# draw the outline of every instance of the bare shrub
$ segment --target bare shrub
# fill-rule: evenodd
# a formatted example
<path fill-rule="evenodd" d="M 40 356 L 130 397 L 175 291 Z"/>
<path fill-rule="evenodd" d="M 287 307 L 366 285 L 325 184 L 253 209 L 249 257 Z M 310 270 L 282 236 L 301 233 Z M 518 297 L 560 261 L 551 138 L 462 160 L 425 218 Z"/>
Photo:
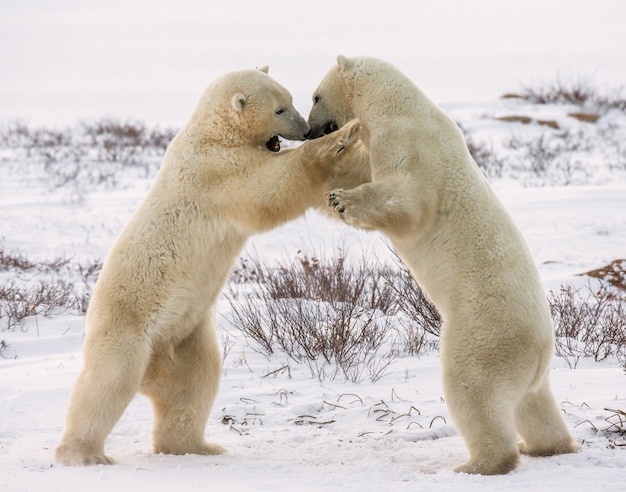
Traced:
<path fill-rule="evenodd" d="M 597 362 L 613 356 L 626 365 L 626 294 L 601 279 L 596 289 L 589 283 L 585 289 L 574 289 L 571 285 L 562 286 L 558 293 L 550 292 L 548 298 L 555 326 L 557 355 L 564 357 L 573 368 L 581 357 L 593 357 Z"/>
<path fill-rule="evenodd" d="M 626 259 L 617 259 L 612 261 L 608 264 L 600 268 L 589 271 L 582 274 L 594 278 L 606 280 L 613 287 L 626 291 Z"/>
<path fill-rule="evenodd" d="M 74 308 L 81 314 L 85 314 L 87 310 L 91 297 L 92 290 L 97 280 L 103 265 L 102 261 L 100 259 L 96 259 L 91 262 L 84 264 L 79 264 L 75 267 L 79 277 L 82 281 L 82 288 L 76 287 L 75 292 L 75 301 Z"/>
<path fill-rule="evenodd" d="M 0 244 L 0 273 L 10 273 L 10 277 L 4 281 L 0 280 L 0 317 L 2 321 L 1 330 L 12 330 L 18 327 L 24 327 L 25 321 L 28 317 L 48 316 L 55 313 L 73 312 L 84 315 L 90 298 L 92 289 L 102 265 L 99 260 L 84 264 L 73 264 L 69 258 L 60 257 L 50 260 L 34 260 L 19 252 L 5 250 L 4 244 Z"/>
<path fill-rule="evenodd" d="M 4 242 L 0 246 L 0 272 L 4 271 L 17 270 L 25 272 L 32 271 L 36 271 L 59 272 L 65 268 L 71 261 L 67 258 L 59 257 L 49 261 L 44 261 L 34 262 L 19 252 L 12 252 L 4 250 Z"/>
<path fill-rule="evenodd" d="M 15 269 L 26 271 L 33 269 L 36 265 L 25 257 L 24 255 L 18 253 L 5 251 L 4 249 L 4 245 L 1 245 L 0 254 L 0 271 L 6 271 L 10 270 Z"/>
<path fill-rule="evenodd" d="M 552 82 L 542 82 L 527 86 L 520 93 L 503 95 L 507 98 L 513 97 L 534 104 L 566 105 L 563 111 L 569 117 L 565 120 L 535 119 L 528 117 L 505 117 L 500 119 L 526 122 L 530 123 L 521 135 L 515 135 L 497 142 L 502 145 L 503 174 L 518 180 L 527 186 L 557 185 L 562 186 L 587 184 L 594 181 L 598 184 L 614 180 L 616 171 L 623 175 L 626 165 L 623 126 L 623 113 L 626 109 L 626 98 L 623 87 L 613 89 L 594 86 L 588 77 L 567 77 L 559 76 Z"/>
<path fill-rule="evenodd" d="M 93 122 L 82 124 L 82 129 L 85 135 L 91 139 L 91 144 L 97 151 L 97 159 L 103 162 L 120 163 L 125 166 L 140 166 L 145 169 L 146 177 L 149 173 L 150 168 L 145 159 L 146 155 L 161 155 L 175 135 L 173 130 L 161 130 L 157 128 L 148 129 L 144 123 L 137 121 L 129 121 L 123 122 L 113 119 L 103 119 Z"/>
<path fill-rule="evenodd" d="M 620 87 L 611 90 L 607 93 L 603 93 L 596 87 L 591 82 L 589 78 L 580 76 L 567 79 L 558 75 L 555 81 L 547 83 L 545 82 L 535 86 L 525 86 L 519 96 L 523 99 L 536 104 L 569 104 L 584 107 L 586 106 L 606 110 L 613 109 L 626 110 L 626 98 L 622 95 L 624 88 Z"/>
<path fill-rule="evenodd" d="M 397 269 L 389 270 L 385 270 L 385 278 L 390 288 L 395 292 L 395 301 L 400 311 L 404 312 L 415 325 L 412 329 L 415 334 L 411 337 L 417 341 L 424 341 L 426 337 L 419 332 L 428 333 L 439 338 L 442 321 L 436 308 L 416 282 L 409 270 L 395 251 L 392 250 L 393 256 Z M 409 350 L 410 353 L 414 352 L 419 354 L 419 346 L 417 350 L 413 349 Z M 394 274 L 389 275 L 390 271 Z"/>
<path fill-rule="evenodd" d="M 524 99 L 536 104 L 563 104 L 584 105 L 593 99 L 596 92 L 591 84 L 589 79 L 584 77 L 572 77 L 568 80 L 558 75 L 554 82 L 543 82 L 536 86 L 525 86 L 520 95 Z"/>
<path fill-rule="evenodd" d="M 272 354 L 278 348 L 296 362 L 307 364 L 314 376 L 321 380 L 334 379 L 340 374 L 349 381 L 360 381 L 365 372 L 369 373 L 370 380 L 375 381 L 383 375 L 385 369 L 395 358 L 395 351 L 389 347 L 385 353 L 384 347 L 392 333 L 389 319 L 385 316 L 375 317 L 374 311 L 357 310 L 355 306 L 348 303 L 334 304 L 318 300 L 280 298 L 273 300 L 266 297 L 263 301 L 247 298 L 240 300 L 229 299 L 233 308 L 234 319 L 247 337 L 257 343 L 261 352 L 267 355 Z"/>
<path fill-rule="evenodd" d="M 103 119 L 92 122 L 84 122 L 75 127 L 58 129 L 31 127 L 21 122 L 13 122 L 0 127 L 0 150 L 13 150 L 9 158 L 23 162 L 42 164 L 45 177 L 52 189 L 60 188 L 70 185 L 77 187 L 84 195 L 86 186 L 102 186 L 109 187 L 118 185 L 122 174 L 132 169 L 146 179 L 158 169 L 162 156 L 176 132 L 172 129 L 150 128 L 143 123 L 135 121 L 124 122 L 112 119 Z"/>
<path fill-rule="evenodd" d="M 607 428 L 602 430 L 606 432 L 615 432 L 622 436 L 626 434 L 626 412 L 620 409 L 604 408 L 604 410 L 612 413 L 604 420 L 609 424 Z M 622 447 L 625 444 L 621 444 Z"/>
<path fill-rule="evenodd" d="M 402 354 L 416 355 L 437 348 L 440 319 L 434 307 L 427 299 L 399 258 L 395 266 L 383 265 L 380 261 L 363 258 L 358 263 L 350 262 L 343 250 L 338 254 L 326 260 L 299 250 L 295 260 L 270 267 L 257 259 L 244 258 L 233 273 L 226 296 L 230 303 L 234 320 L 244 335 L 256 344 L 256 349 L 268 356 L 278 349 L 299 363 L 308 364 L 312 374 L 320 380 L 342 376 L 355 382 L 366 376 L 373 380 L 380 378 L 392 362 Z"/>
<path fill-rule="evenodd" d="M 541 185 L 550 184 L 568 185 L 575 183 L 586 182 L 589 176 L 589 164 L 581 161 L 581 153 L 593 151 L 594 144 L 586 133 L 581 130 L 576 131 L 568 129 L 559 131 L 549 130 L 539 134 L 513 135 L 503 143 L 506 148 L 520 152 L 513 169 L 522 176 L 527 184 Z"/>
<path fill-rule="evenodd" d="M 318 378 L 322 376 L 334 379 L 339 372 L 349 381 L 361 381 L 364 372 L 369 370 L 370 380 L 375 381 L 381 376 L 384 369 L 396 358 L 393 350 L 385 347 L 392 332 L 389 317 L 377 316 L 374 311 L 359 308 L 352 302 L 333 303 L 298 299 L 292 302 L 282 298 L 278 304 L 276 321 L 284 321 L 283 330 L 277 333 L 277 341 L 285 352 L 298 362 L 306 362 Z M 372 369 L 380 355 L 384 361 L 382 366 Z M 337 366 L 328 374 L 324 372 L 333 362 Z"/>
<path fill-rule="evenodd" d="M 249 339 L 253 340 L 259 346 L 258 350 L 265 355 L 271 355 L 274 351 L 276 320 L 269 317 L 273 312 L 267 309 L 263 303 L 251 296 L 246 296 L 242 299 L 232 290 L 232 284 L 229 284 L 229 289 L 226 296 L 230 303 L 233 317 L 242 333 Z"/>
<path fill-rule="evenodd" d="M 245 336 L 256 342 L 258 350 L 268 355 L 279 349 L 297 362 L 308 364 L 312 374 L 322 380 L 340 375 L 349 380 L 358 381 L 368 372 L 370 380 L 378 380 L 399 352 L 394 345 L 397 336 L 389 317 L 396 309 L 392 290 L 385 281 L 380 269 L 367 267 L 364 261 L 357 265 L 350 264 L 343 253 L 328 260 L 321 260 L 300 250 L 295 261 L 270 267 L 259 260 L 244 260 L 234 273 L 227 295 L 231 305 L 233 316 Z M 255 282 L 254 289 L 242 298 L 240 291 L 242 279 Z"/>
<path fill-rule="evenodd" d="M 25 122 L 18 120 L 6 122 L 0 127 L 0 146 L 4 148 L 15 149 L 13 148 L 25 147 L 24 143 L 30 140 L 30 135 L 31 131 Z"/>
<path fill-rule="evenodd" d="M 346 258 L 333 259 L 328 263 L 301 254 L 296 263 L 269 269 L 257 261 L 252 268 L 249 261 L 246 269 L 259 283 L 255 299 L 248 297 L 247 312 L 242 311 L 241 305 L 232 304 L 238 321 L 253 339 L 257 338 L 268 354 L 278 347 L 297 361 L 322 359 L 327 363 L 342 363 L 344 377 L 351 371 L 350 361 L 359 361 L 351 350 L 358 346 L 366 349 L 361 355 L 374 353 L 387 342 L 397 354 L 419 354 L 437 348 L 441 325 L 441 319 L 434 305 L 429 301 L 396 254 L 397 268 L 383 267 L 346 271 Z M 581 357 L 593 357 L 597 362 L 613 356 L 626 364 L 626 295 L 612 275 L 599 283 L 597 288 L 576 289 L 566 285 L 557 293 L 551 292 L 548 298 L 554 322 L 557 339 L 556 352 L 574 366 Z M 372 290 L 367 285 L 384 285 L 384 306 L 371 301 Z M 330 282 L 329 276 L 350 283 L 340 288 Z M 321 274 L 321 278 L 313 282 L 308 276 Z M 376 280 L 369 283 L 361 281 L 363 277 Z M 255 331 L 244 327 L 251 324 Z M 621 262 L 616 262 L 619 267 L 621 273 Z"/>
<path fill-rule="evenodd" d="M 395 305 L 391 296 L 392 292 L 389 285 L 384 280 L 384 269 L 370 266 L 365 257 L 356 265 L 347 262 L 347 255 L 340 249 L 337 255 L 323 261 L 300 250 L 295 262 L 290 265 L 283 265 L 276 269 L 269 270 L 265 277 L 265 281 L 270 287 L 269 293 L 273 299 L 284 298 L 300 298 L 313 299 L 335 303 L 353 303 L 364 309 L 379 310 L 386 314 L 394 314 Z"/>
<path fill-rule="evenodd" d="M 13 281 L 0 285 L 0 318 L 5 319 L 6 329 L 10 330 L 23 325 L 24 319 L 33 316 L 47 316 L 53 313 L 58 308 L 62 309 L 73 308 L 75 304 L 74 285 L 59 278 L 52 280 L 40 280 L 28 288 L 17 284 Z"/>

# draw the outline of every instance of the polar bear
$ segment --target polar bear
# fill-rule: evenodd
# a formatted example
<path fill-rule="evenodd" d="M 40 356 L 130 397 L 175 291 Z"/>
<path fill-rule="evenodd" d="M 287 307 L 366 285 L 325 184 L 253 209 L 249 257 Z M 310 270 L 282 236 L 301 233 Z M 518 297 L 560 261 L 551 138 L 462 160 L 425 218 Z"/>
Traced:
<path fill-rule="evenodd" d="M 340 164 L 348 161 L 359 140 L 360 124 L 353 121 L 337 134 L 279 151 L 278 135 L 290 139 L 303 140 L 310 127 L 293 106 L 290 93 L 269 76 L 265 67 L 258 70 L 243 70 L 224 75 L 208 86 L 189 122 L 171 142 L 153 186 L 112 247 L 97 281 L 86 317 L 86 336 L 84 344 L 84 367 L 74 387 L 67 414 L 65 431 L 55 455 L 59 461 L 66 465 L 107 464 L 114 461 L 104 453 L 104 441 L 135 394 L 140 391 L 150 398 L 154 412 L 153 445 L 154 453 L 215 455 L 225 451 L 221 446 L 205 442 L 204 431 L 218 387 L 222 366 L 214 320 L 216 300 L 242 247 L 253 233 L 269 230 L 304 213 L 307 208 L 325 201 L 324 194 L 334 173 L 341 176 Z"/>
<path fill-rule="evenodd" d="M 444 395 L 452 418 L 469 449 L 469 460 L 454 471 L 478 474 L 504 474 L 515 468 L 521 452 L 535 457 L 574 452 L 577 448 L 552 394 L 549 382 L 549 370 L 554 348 L 554 336 L 550 313 L 540 279 L 523 237 L 470 156 L 462 134 L 456 124 L 395 67 L 383 61 L 366 57 L 347 58 L 341 55 L 315 91 L 309 121 L 311 138 L 331 132 L 356 117 L 369 132 L 361 137 L 370 149 L 372 181 L 349 190 L 336 189 L 328 193 L 329 206 L 348 224 L 366 230 L 381 230 L 390 240 L 409 269 L 442 315 L 441 358 Z M 523 439 L 518 446 L 516 433 Z"/>

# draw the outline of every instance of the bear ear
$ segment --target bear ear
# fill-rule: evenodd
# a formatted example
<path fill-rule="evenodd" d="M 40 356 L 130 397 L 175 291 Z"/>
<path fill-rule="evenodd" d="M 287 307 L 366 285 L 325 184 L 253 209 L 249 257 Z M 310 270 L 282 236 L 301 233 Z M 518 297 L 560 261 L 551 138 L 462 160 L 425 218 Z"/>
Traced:
<path fill-rule="evenodd" d="M 244 107 L 246 103 L 246 97 L 245 95 L 241 93 L 237 93 L 232 97 L 231 102 L 232 106 L 235 111 L 239 112 L 243 111 Z"/>
<path fill-rule="evenodd" d="M 269 70 L 269 66 L 267 65 L 265 65 L 258 68 L 257 68 L 258 70 L 263 72 L 267 74 Z"/>
<path fill-rule="evenodd" d="M 338 55 L 337 58 L 337 63 L 340 69 L 344 69 L 348 68 L 351 64 L 351 63 L 350 59 L 343 55 Z"/>

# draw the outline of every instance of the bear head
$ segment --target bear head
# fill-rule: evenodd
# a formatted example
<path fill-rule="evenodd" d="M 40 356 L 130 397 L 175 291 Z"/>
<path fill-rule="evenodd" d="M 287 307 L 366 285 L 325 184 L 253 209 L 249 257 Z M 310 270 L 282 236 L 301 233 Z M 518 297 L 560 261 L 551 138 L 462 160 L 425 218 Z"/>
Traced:
<path fill-rule="evenodd" d="M 293 106 L 291 94 L 282 86 L 268 75 L 268 67 L 264 66 L 258 69 L 234 71 L 220 77 L 206 88 L 188 124 L 186 133 L 201 142 L 217 142 L 221 145 L 229 147 L 245 145 L 261 146 L 273 151 L 280 150 L 279 136 L 291 140 L 305 140 L 309 129 L 308 124 Z"/>
<path fill-rule="evenodd" d="M 310 131 L 306 138 L 312 139 L 333 132 L 354 118 L 354 113 L 350 107 L 350 102 L 353 86 L 348 87 L 346 82 L 354 78 L 356 62 L 358 60 L 339 55 L 337 59 L 337 64 L 330 69 L 315 91 L 313 97 L 313 105 L 308 120 Z"/>
<path fill-rule="evenodd" d="M 232 140 L 236 144 L 249 144 L 257 146 L 263 146 L 272 151 L 280 150 L 279 136 L 291 140 L 305 140 L 310 127 L 293 105 L 291 94 L 282 86 L 268 75 L 268 67 L 264 66 L 255 70 L 245 70 L 232 72 L 219 79 L 211 92 L 211 98 L 222 106 L 218 112 L 222 118 L 220 123 L 223 138 Z"/>

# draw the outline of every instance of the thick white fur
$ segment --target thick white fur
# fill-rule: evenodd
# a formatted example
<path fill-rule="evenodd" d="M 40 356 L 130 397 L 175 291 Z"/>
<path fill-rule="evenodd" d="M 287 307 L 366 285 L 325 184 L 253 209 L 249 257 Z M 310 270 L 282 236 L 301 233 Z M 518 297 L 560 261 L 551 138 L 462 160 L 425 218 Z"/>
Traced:
<path fill-rule="evenodd" d="M 320 203 L 333 175 L 339 172 L 339 165 L 358 151 L 360 124 L 354 121 L 336 134 L 275 153 L 264 146 L 273 135 L 302 140 L 310 128 L 292 105 L 290 93 L 267 75 L 267 67 L 225 74 L 207 88 L 190 120 L 170 144 L 152 188 L 111 249 L 95 287 L 86 318 L 86 337 L 84 345 L 84 369 L 77 380 L 68 409 L 65 432 L 55 455 L 64 465 L 103 464 L 114 462 L 104 451 L 104 441 L 137 391 L 149 396 L 154 408 L 153 448 L 155 453 L 194 454 L 220 454 L 224 448 L 204 441 L 204 430 L 218 387 L 222 363 L 215 330 L 215 302 L 236 258 L 249 237 L 297 217 L 309 207 Z"/>
<path fill-rule="evenodd" d="M 441 358 L 445 399 L 454 422 L 469 448 L 470 460 L 454 469 L 459 472 L 486 474 L 505 474 L 516 466 L 520 452 L 536 456 L 574 452 L 577 448 L 551 392 L 548 376 L 555 342 L 549 309 L 533 259 L 520 232 L 471 158 L 459 127 L 394 66 L 380 60 L 365 57 L 349 58 L 338 56 L 338 64 L 329 71 L 314 94 L 314 103 L 309 119 L 312 136 L 321 134 L 330 121 L 340 126 L 357 117 L 368 130 L 373 181 L 349 190 L 333 190 L 328 196 L 335 213 L 350 225 L 367 230 L 378 229 L 387 235 L 414 276 L 442 315 Z M 518 448 L 517 434 L 523 438 Z"/>

